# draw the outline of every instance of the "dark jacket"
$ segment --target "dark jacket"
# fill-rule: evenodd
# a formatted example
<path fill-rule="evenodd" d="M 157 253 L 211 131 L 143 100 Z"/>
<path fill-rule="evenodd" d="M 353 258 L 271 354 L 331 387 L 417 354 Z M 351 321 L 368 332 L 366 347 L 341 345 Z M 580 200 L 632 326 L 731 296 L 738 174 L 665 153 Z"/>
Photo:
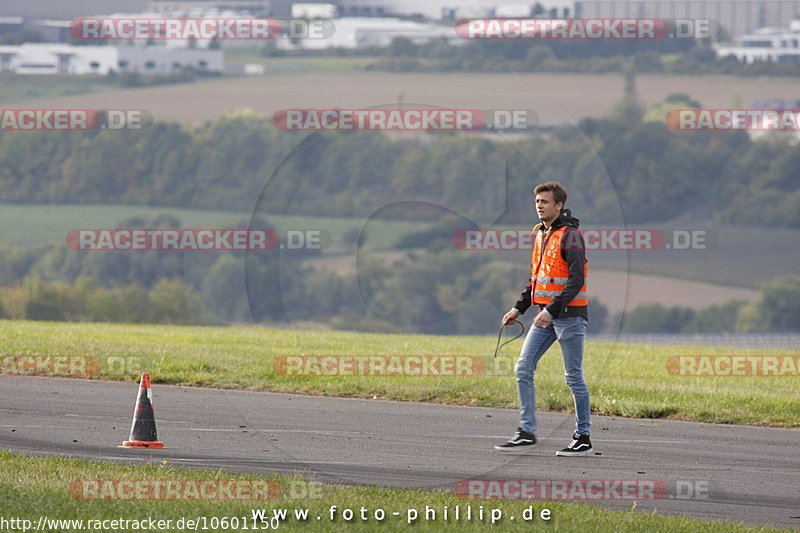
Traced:
<path fill-rule="evenodd" d="M 577 218 L 573 217 L 569 209 L 563 209 L 560 215 L 552 224 L 554 230 L 563 226 L 567 228 L 561 242 L 561 256 L 568 263 L 569 274 L 568 281 L 560 294 L 553 298 L 546 308 L 553 318 L 562 318 L 574 316 L 579 316 L 588 319 L 588 313 L 587 306 L 568 306 L 567 304 L 573 300 L 585 283 L 584 275 L 585 249 L 583 238 L 578 230 L 580 222 Z M 513 306 L 522 314 L 531 306 L 531 283 L 530 278 L 520 298 Z M 535 242 L 539 231 L 545 231 L 544 225 L 540 223 L 532 236 Z"/>

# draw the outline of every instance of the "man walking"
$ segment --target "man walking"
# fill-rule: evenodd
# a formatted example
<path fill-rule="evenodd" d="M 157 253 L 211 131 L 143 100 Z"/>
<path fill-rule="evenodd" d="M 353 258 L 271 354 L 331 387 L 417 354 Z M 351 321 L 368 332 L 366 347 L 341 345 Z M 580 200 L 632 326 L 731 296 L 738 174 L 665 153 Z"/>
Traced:
<path fill-rule="evenodd" d="M 578 231 L 579 220 L 571 216 L 570 210 L 563 208 L 568 195 L 557 181 L 539 184 L 534 190 L 537 213 L 541 222 L 532 229 L 533 247 L 530 279 L 520 299 L 502 318 L 502 326 L 511 324 L 532 305 L 538 311 L 523 345 L 515 370 L 520 406 L 520 423 L 515 435 L 506 443 L 494 447 L 500 451 L 517 451 L 529 449 L 536 443 L 535 391 L 534 376 L 538 361 L 555 341 L 559 341 L 563 357 L 566 382 L 572 392 L 576 414 L 576 429 L 570 444 L 555 453 L 560 456 L 573 456 L 587 454 L 593 450 L 590 440 L 590 399 L 583 373 L 584 340 L 588 323 L 588 305 L 587 288 L 588 266 L 582 237 Z"/>

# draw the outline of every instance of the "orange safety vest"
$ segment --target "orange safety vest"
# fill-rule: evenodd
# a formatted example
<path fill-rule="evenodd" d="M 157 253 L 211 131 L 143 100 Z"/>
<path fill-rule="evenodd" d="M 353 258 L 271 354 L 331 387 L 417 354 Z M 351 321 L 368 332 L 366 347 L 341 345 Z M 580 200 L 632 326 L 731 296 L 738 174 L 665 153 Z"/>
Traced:
<path fill-rule="evenodd" d="M 561 242 L 567 228 L 566 225 L 552 232 L 552 226 L 545 232 L 539 230 L 542 225 L 537 225 L 530 234 L 535 234 L 531 265 L 531 295 L 533 304 L 547 305 L 565 288 L 569 275 L 568 264 L 561 254 Z M 586 284 L 588 279 L 588 259 L 584 264 L 584 284 L 580 291 L 572 301 L 567 304 L 570 306 L 588 306 L 587 288 Z M 544 246 L 544 253 L 541 252 Z"/>

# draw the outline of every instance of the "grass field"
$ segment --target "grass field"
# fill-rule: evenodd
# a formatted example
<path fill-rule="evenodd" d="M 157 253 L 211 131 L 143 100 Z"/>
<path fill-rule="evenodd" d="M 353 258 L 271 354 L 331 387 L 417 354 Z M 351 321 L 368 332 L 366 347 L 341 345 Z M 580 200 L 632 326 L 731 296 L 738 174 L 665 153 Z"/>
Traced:
<path fill-rule="evenodd" d="M 27 245 L 45 242 L 62 242 L 70 229 L 87 229 L 114 228 L 122 219 L 134 216 L 151 217 L 166 213 L 178 219 L 182 228 L 220 228 L 233 225 L 244 219 L 249 219 L 252 214 L 180 208 L 106 205 L 40 205 L 0 204 L 0 243 L 19 245 Z M 350 230 L 361 230 L 365 220 L 357 218 L 344 218 L 266 215 L 267 220 L 281 230 L 293 229 L 304 230 L 323 230 L 330 233 L 333 239 L 332 248 L 327 251 L 333 253 L 346 251 L 341 238 Z M 426 226 L 422 223 L 382 221 L 370 221 L 369 232 L 370 248 L 374 250 L 389 250 L 401 236 L 408 232 Z"/>
<path fill-rule="evenodd" d="M 631 272 L 694 280 L 723 285 L 756 289 L 766 280 L 792 273 L 792 265 L 800 264 L 800 248 L 794 244 L 800 242 L 800 231 L 789 229 L 776 229 L 767 236 L 760 228 L 711 222 L 699 223 L 686 221 L 666 224 L 647 224 L 646 227 L 668 231 L 676 229 L 685 230 L 706 230 L 707 249 L 695 250 L 662 250 L 651 252 L 631 253 L 628 268 Z M 592 253 L 594 266 L 603 267 L 606 262 L 612 265 L 618 260 L 613 251 L 601 254 Z M 740 252 L 742 242 L 748 242 L 748 250 L 745 256 Z M 750 275 L 756 269 L 761 273 L 758 277 Z"/>
<path fill-rule="evenodd" d="M 6 100 L 24 107 L 28 101 L 34 106 L 67 108 L 114 109 L 145 109 L 157 120 L 173 121 L 189 126 L 199 126 L 234 109 L 250 109 L 267 117 L 284 108 L 362 108 L 396 103 L 401 100 L 406 104 L 438 105 L 455 109 L 530 109 L 543 119 L 575 119 L 604 115 L 612 104 L 624 95 L 624 81 L 621 75 L 546 74 L 536 73 L 400 73 L 348 70 L 336 71 L 342 65 L 335 60 L 329 63 L 335 67 L 332 73 L 317 67 L 267 76 L 225 78 L 178 85 L 104 91 L 91 94 L 36 99 L 22 97 Z M 800 81 L 792 78 L 747 78 L 723 76 L 639 75 L 636 80 L 638 94 L 646 105 L 650 106 L 665 99 L 671 93 L 686 92 L 705 107 L 721 109 L 733 107 L 732 102 L 740 102 L 745 106 L 759 98 L 792 98 L 800 88 Z M 273 59 L 270 63 L 277 70 L 283 62 L 293 69 L 292 60 Z M 588 97 L 586 87 L 593 88 Z"/>
<path fill-rule="evenodd" d="M 0 93 L 0 103 L 9 103 L 26 100 L 33 100 L 55 98 L 73 95 L 83 95 L 100 91 L 118 89 L 118 84 L 102 76 L 83 76 L 61 75 L 44 76 L 38 75 L 22 75 L 3 73 L 0 77 L 0 85 L 2 89 Z"/>
<path fill-rule="evenodd" d="M 630 511 L 611 511 L 594 505 L 541 502 L 483 501 L 464 500 L 454 493 L 368 487 L 348 487 L 314 484 L 298 477 L 274 476 L 267 478 L 257 476 L 188 470 L 165 465 L 127 466 L 62 458 L 33 458 L 0 451 L 0 493 L 2 497 L 2 518 L 25 518 L 36 525 L 42 516 L 52 520 L 140 520 L 150 517 L 156 520 L 172 520 L 169 531 L 186 531 L 175 527 L 180 519 L 205 520 L 206 526 L 213 525 L 212 519 L 237 518 L 239 527 L 227 530 L 253 530 L 252 509 L 264 509 L 269 515 L 287 509 L 287 518 L 280 523 L 279 529 L 293 531 L 325 531 L 336 529 L 351 531 L 433 531 L 448 530 L 471 531 L 526 531 L 536 527 L 568 532 L 634 532 L 648 531 L 679 532 L 767 533 L 784 530 L 768 527 L 756 527 L 683 517 L 668 517 L 652 513 L 637 512 L 632 504 Z M 79 480 L 184 480 L 197 483 L 210 480 L 262 481 L 273 480 L 281 484 L 283 491 L 277 499 L 260 502 L 208 501 L 77 500 L 70 491 L 70 484 Z M 444 521 L 441 514 L 446 505 L 451 511 L 458 505 L 464 510 L 471 503 L 474 514 L 482 504 L 486 518 L 482 521 Z M 426 506 L 438 510 L 437 521 L 422 520 Z M 532 505 L 536 513 L 534 521 L 523 521 L 523 512 Z M 355 520 L 346 523 L 341 516 L 344 509 L 354 509 Z M 44 527 L 39 531 L 75 531 L 74 526 Z M 379 506 L 387 515 L 382 523 L 375 520 L 372 513 Z M 408 524 L 408 509 L 418 510 L 419 518 L 412 525 Z M 493 525 L 489 518 L 491 510 L 500 510 L 503 516 Z M 545 508 L 551 511 L 549 522 L 543 522 L 538 515 Z M 368 509 L 368 520 L 362 521 L 359 514 L 361 506 Z M 308 519 L 298 518 L 294 511 L 308 509 Z M 330 508 L 337 505 L 337 519 L 330 521 Z M 225 531 L 224 527 L 209 527 L 213 531 Z M 302 494 L 312 497 L 298 498 Z"/>
<path fill-rule="evenodd" d="M 647 224 L 648 228 L 665 230 L 702 228 L 707 231 L 709 245 L 707 250 L 662 250 L 628 254 L 617 251 L 589 251 L 593 268 L 653 275 L 755 289 L 759 287 L 760 280 L 786 274 L 786 265 L 800 263 L 800 248 L 787 245 L 800 240 L 800 230 L 773 230 L 766 234 L 756 228 L 723 224 L 693 224 L 684 222 L 672 224 Z M 184 228 L 221 227 L 249 218 L 250 214 L 181 208 L 109 205 L 7 204 L 0 204 L 0 243 L 22 245 L 60 241 L 66 236 L 65 228 L 113 228 L 123 218 L 134 216 L 154 217 L 160 214 L 168 214 L 178 218 Z M 334 248 L 327 251 L 334 254 L 351 251 L 342 247 L 342 237 L 347 231 L 360 230 L 364 225 L 366 218 L 346 218 L 266 215 L 269 221 L 282 229 L 324 229 L 332 234 Z M 390 250 L 402 235 L 429 226 L 425 223 L 409 221 L 387 221 L 370 219 L 368 247 L 372 252 Z M 527 260 L 528 251 L 497 252 L 493 258 L 518 264 Z M 740 252 L 740 244 L 748 241 L 751 253 L 743 258 Z M 749 274 L 757 267 L 762 275 L 755 277 Z M 771 257 L 771 261 L 764 263 L 761 257 Z"/>
<path fill-rule="evenodd" d="M 330 331 L 281 330 L 251 327 L 221 328 L 0 321 L 3 338 L 1 349 L 4 355 L 89 355 L 99 359 L 99 379 L 138 379 L 140 371 L 150 371 L 154 382 L 224 388 L 294 392 L 317 395 L 363 397 L 514 408 L 518 405 L 512 369 L 519 343 L 509 346 L 498 360 L 491 359 L 494 338 L 476 337 L 370 334 Z M 592 411 L 597 414 L 651 418 L 666 417 L 696 421 L 800 427 L 800 391 L 795 377 L 683 377 L 670 374 L 666 362 L 673 355 L 774 354 L 797 355 L 792 350 L 750 350 L 709 346 L 629 345 L 590 342 L 586 350 L 585 369 L 592 396 Z M 273 368 L 276 357 L 290 355 L 470 355 L 483 357 L 487 369 L 475 377 L 320 377 L 284 375 Z M 554 346 L 537 368 L 538 406 L 546 410 L 566 410 L 572 408 L 572 398 L 563 381 L 563 367 L 558 349 Z M 119 359 L 109 360 L 112 356 L 133 363 L 120 371 Z"/>
<path fill-rule="evenodd" d="M 800 231 L 783 229 L 772 230 L 766 234 L 757 228 L 724 224 L 694 224 L 684 222 L 672 224 L 647 224 L 647 228 L 669 230 L 706 229 L 708 237 L 708 250 L 662 250 L 627 254 L 619 251 L 590 251 L 589 256 L 593 268 L 705 282 L 720 285 L 758 289 L 761 280 L 787 274 L 786 265 L 800 264 L 800 248 L 787 244 L 800 241 Z M 154 217 L 160 214 L 168 214 L 178 218 L 183 228 L 222 227 L 249 218 L 250 214 L 185 208 L 105 205 L 0 204 L 0 243 L 20 245 L 62 241 L 66 235 L 65 228 L 113 228 L 123 218 L 134 216 Z M 266 215 L 269 221 L 282 229 L 323 229 L 333 236 L 333 247 L 326 252 L 333 255 L 352 252 L 342 244 L 342 236 L 349 231 L 360 230 L 366 222 L 366 218 L 346 218 Z M 367 247 L 372 251 L 389 251 L 402 235 L 428 227 L 426 223 L 407 221 L 390 221 L 369 219 Z M 504 251 L 493 254 L 494 259 L 522 264 L 527 260 L 528 252 L 523 250 L 512 252 Z M 740 242 L 748 242 L 750 253 L 744 258 L 740 252 Z M 758 277 L 750 275 L 756 267 L 760 273 Z M 771 257 L 769 262 L 762 262 L 762 257 Z M 730 298 L 741 296 L 733 293 Z"/>
<path fill-rule="evenodd" d="M 711 245 L 708 250 L 668 250 L 631 253 L 616 251 L 591 251 L 589 256 L 593 272 L 592 293 L 614 313 L 640 304 L 657 302 L 667 306 L 691 306 L 698 309 L 733 299 L 750 300 L 757 298 L 759 279 L 748 274 L 756 268 L 763 273 L 763 280 L 785 274 L 785 265 L 800 263 L 800 248 L 784 245 L 799 239 L 800 232 L 791 230 L 775 230 L 766 235 L 757 235 L 758 229 L 716 224 L 708 228 Z M 0 204 L 0 243 L 22 246 L 47 242 L 63 242 L 66 232 L 74 228 L 113 228 L 124 218 L 133 216 L 154 217 L 163 213 L 176 217 L 184 228 L 212 228 L 229 227 L 249 217 L 248 213 L 225 212 L 182 208 L 109 205 L 24 205 Z M 345 235 L 366 228 L 367 240 L 366 249 L 390 261 L 406 252 L 391 250 L 402 235 L 429 226 L 423 222 L 378 220 L 359 218 L 265 215 L 278 229 L 323 230 L 331 234 L 331 245 L 312 263 L 315 268 L 332 270 L 340 274 L 355 274 L 356 266 L 352 243 L 346 243 Z M 492 259 L 523 266 L 528 260 L 528 251 L 492 251 Z M 742 238 L 751 244 L 752 254 L 742 258 L 738 248 Z M 767 256 L 776 259 L 763 265 L 759 258 Z M 674 228 L 688 228 L 690 224 L 676 224 Z M 655 229 L 674 229 L 662 224 Z"/>
<path fill-rule="evenodd" d="M 800 231 L 789 229 L 775 229 L 766 235 L 760 228 L 714 222 L 696 222 L 682 220 L 665 223 L 643 223 L 632 225 L 627 229 L 642 228 L 662 230 L 669 239 L 675 230 L 690 231 L 704 231 L 705 242 L 702 249 L 668 249 L 624 252 L 619 250 L 587 250 L 591 267 L 595 269 L 620 271 L 679 279 L 693 280 L 724 286 L 758 289 L 765 280 L 770 280 L 774 277 L 790 274 L 793 269 L 789 266 L 800 263 L 800 247 L 793 244 L 800 241 Z M 524 250 L 519 252 L 500 252 L 496 254 L 498 259 L 519 262 L 527 260 L 528 252 Z M 744 241 L 749 243 L 747 255 L 741 254 L 741 245 Z M 759 276 L 751 276 L 753 270 L 758 270 Z"/>

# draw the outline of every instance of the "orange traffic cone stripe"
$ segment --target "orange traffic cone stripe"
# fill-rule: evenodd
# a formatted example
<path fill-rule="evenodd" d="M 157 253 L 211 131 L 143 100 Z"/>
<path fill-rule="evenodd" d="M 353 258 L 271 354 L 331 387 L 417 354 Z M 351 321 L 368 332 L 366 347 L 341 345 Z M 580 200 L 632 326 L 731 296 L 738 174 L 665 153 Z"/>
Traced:
<path fill-rule="evenodd" d="M 124 441 L 119 447 L 124 448 L 164 448 L 163 442 L 158 441 L 157 436 L 154 412 L 152 402 L 152 394 L 149 373 L 143 373 L 135 406 L 132 425 L 129 440 Z"/>

